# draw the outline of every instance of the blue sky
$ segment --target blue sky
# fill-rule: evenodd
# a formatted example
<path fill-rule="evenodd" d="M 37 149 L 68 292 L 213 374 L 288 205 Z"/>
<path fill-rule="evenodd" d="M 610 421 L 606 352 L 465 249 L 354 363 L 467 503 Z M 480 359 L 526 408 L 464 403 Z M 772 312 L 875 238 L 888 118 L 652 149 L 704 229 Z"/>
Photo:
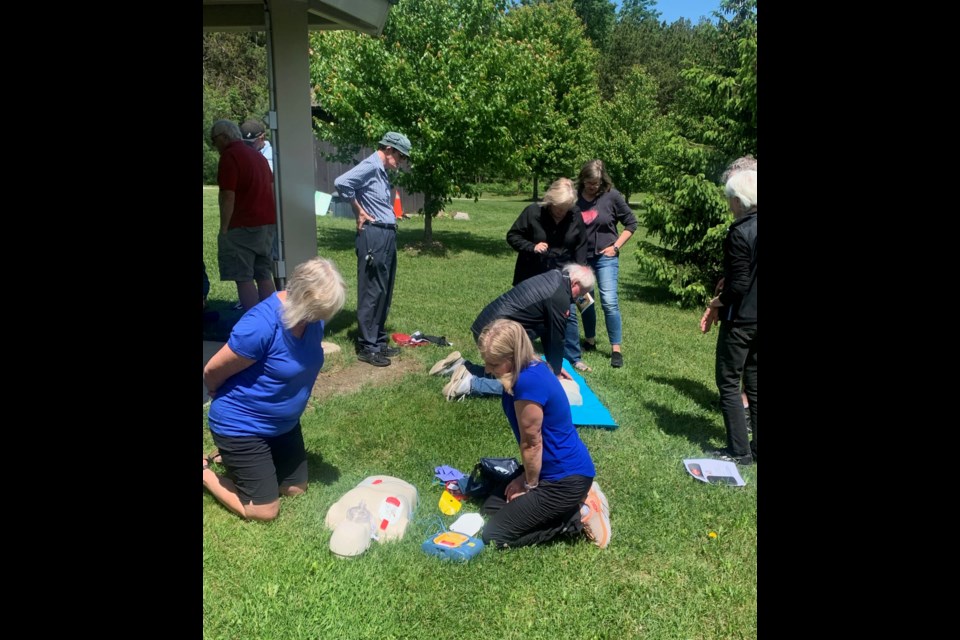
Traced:
<path fill-rule="evenodd" d="M 660 20 L 665 21 L 669 24 L 680 18 L 688 18 L 694 25 L 698 22 L 700 16 L 705 16 L 714 22 L 711 12 L 719 10 L 720 0 L 658 0 L 654 9 L 660 12 Z M 619 7 L 620 1 L 614 0 L 615 4 Z"/>

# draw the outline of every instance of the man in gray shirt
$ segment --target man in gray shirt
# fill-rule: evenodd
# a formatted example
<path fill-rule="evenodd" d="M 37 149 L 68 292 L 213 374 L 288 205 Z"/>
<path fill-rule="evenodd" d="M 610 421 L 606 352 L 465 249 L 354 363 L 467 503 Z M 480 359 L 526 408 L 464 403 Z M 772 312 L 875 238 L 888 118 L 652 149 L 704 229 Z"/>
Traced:
<path fill-rule="evenodd" d="M 340 196 L 351 202 L 357 222 L 356 251 L 358 258 L 358 289 L 357 312 L 359 332 L 358 359 L 374 366 L 389 366 L 391 362 L 388 356 L 397 355 L 399 350 L 388 346 L 385 325 L 391 305 L 397 266 L 396 241 L 396 219 L 392 206 L 392 189 L 387 170 L 398 170 L 401 164 L 409 159 L 411 145 L 408 137 L 396 132 L 388 132 L 383 136 L 376 151 L 353 168 L 337 178 L 334 183 Z"/>

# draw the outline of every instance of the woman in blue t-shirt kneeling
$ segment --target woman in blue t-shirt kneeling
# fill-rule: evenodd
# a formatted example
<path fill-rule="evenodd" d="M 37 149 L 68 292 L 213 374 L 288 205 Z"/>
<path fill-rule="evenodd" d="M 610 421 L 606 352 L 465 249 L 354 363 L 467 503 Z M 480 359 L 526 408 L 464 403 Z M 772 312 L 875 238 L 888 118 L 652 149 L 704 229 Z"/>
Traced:
<path fill-rule="evenodd" d="M 522 466 L 520 475 L 511 481 L 501 493 L 489 496 L 483 506 L 483 513 L 490 517 L 483 530 L 482 539 L 487 544 L 493 542 L 497 548 L 518 547 L 544 542 L 559 536 L 576 536 L 582 532 L 599 547 L 606 548 L 611 536 L 608 503 L 598 484 L 593 481 L 596 474 L 593 462 L 573 423 L 568 399 L 557 377 L 546 363 L 536 358 L 529 338 L 520 323 L 507 319 L 499 319 L 489 324 L 480 334 L 478 344 L 487 371 L 498 377 L 503 384 L 502 407 L 520 447 Z"/>
<path fill-rule="evenodd" d="M 307 459 L 300 423 L 300 418 L 324 361 L 322 342 L 325 324 L 344 306 L 345 282 L 332 261 L 317 257 L 298 265 L 290 277 L 286 290 L 275 293 L 246 312 L 233 329 L 226 345 L 211 358 L 203 372 L 203 380 L 212 399 L 208 422 L 218 454 L 203 459 L 203 486 L 231 511 L 246 519 L 271 521 L 279 514 L 279 497 L 302 494 L 307 488 Z M 214 461 L 221 462 L 227 473 L 219 477 L 209 466 Z"/>

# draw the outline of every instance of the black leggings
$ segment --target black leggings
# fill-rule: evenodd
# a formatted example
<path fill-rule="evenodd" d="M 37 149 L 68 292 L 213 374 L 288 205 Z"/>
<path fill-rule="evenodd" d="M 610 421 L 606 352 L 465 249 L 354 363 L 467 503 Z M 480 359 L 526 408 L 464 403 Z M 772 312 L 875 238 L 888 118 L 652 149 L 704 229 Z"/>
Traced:
<path fill-rule="evenodd" d="M 503 491 L 487 497 L 482 509 L 483 514 L 491 517 L 483 528 L 482 539 L 485 544 L 494 543 L 497 548 L 515 548 L 545 542 L 561 535 L 571 537 L 579 535 L 582 530 L 580 508 L 590 489 L 594 478 L 579 475 L 571 475 L 555 481 L 541 481 L 535 489 L 507 503 Z"/>

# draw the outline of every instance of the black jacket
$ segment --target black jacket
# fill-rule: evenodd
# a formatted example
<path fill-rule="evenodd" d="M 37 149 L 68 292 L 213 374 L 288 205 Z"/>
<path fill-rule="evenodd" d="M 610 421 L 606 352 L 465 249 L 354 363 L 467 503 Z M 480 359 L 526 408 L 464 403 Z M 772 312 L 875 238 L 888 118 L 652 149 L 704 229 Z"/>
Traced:
<path fill-rule="evenodd" d="M 508 244 L 518 252 L 513 281 L 514 286 L 528 278 L 571 263 L 586 265 L 587 249 L 587 230 L 579 210 L 574 206 L 559 223 L 554 222 L 550 212 L 550 205 L 541 205 L 534 203 L 526 207 L 509 230 L 506 237 Z M 542 241 L 548 243 L 548 250 L 543 254 L 534 253 L 534 246 Z"/>
<path fill-rule="evenodd" d="M 742 324 L 757 323 L 757 212 L 755 211 L 738 219 L 731 225 L 723 242 L 723 262 L 724 284 L 719 297 L 723 306 L 719 312 L 720 319 Z"/>
<path fill-rule="evenodd" d="M 565 328 L 572 298 L 570 279 L 558 270 L 551 270 L 522 281 L 513 288 L 500 296 L 485 307 L 470 327 L 475 341 L 485 326 L 496 319 L 508 318 L 521 324 L 529 332 L 540 336 L 547 361 L 556 375 L 561 371 L 563 357 Z"/>

